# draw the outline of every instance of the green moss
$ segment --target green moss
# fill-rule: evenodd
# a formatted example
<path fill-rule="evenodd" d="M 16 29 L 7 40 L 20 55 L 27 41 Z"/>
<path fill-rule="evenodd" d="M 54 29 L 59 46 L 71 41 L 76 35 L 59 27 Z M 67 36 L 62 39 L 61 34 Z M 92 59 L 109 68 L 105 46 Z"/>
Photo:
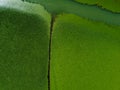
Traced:
<path fill-rule="evenodd" d="M 48 90 L 48 81 L 47 77 L 48 73 L 48 69 L 49 49 L 49 43 L 50 15 L 45 11 L 43 7 L 39 5 L 32 4 L 20 2 L 19 1 L 17 5 L 12 5 L 17 2 L 15 1 L 5 2 L 3 1 L 0 5 L 0 90 Z"/>
<path fill-rule="evenodd" d="M 118 0 L 74 0 L 81 3 L 90 4 L 92 5 L 95 4 L 99 6 L 101 6 L 101 7 L 114 12 L 120 12 L 120 1 Z"/>
<path fill-rule="evenodd" d="M 119 37 L 120 31 L 120 27 L 110 26 L 103 23 L 93 22 L 90 21 L 82 18 L 78 16 L 69 14 L 64 14 L 58 16 L 54 25 L 53 31 L 52 44 L 51 65 L 51 90 L 79 90 L 77 89 L 84 90 L 117 90 L 120 88 L 119 84 L 120 78 L 120 54 L 119 56 L 120 50 L 120 45 L 119 40 L 120 42 L 120 35 Z"/>

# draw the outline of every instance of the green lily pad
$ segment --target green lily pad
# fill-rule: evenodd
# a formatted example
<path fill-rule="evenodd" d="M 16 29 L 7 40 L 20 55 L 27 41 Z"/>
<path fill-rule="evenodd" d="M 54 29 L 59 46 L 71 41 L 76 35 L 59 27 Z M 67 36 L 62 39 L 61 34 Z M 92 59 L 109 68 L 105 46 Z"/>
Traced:
<path fill-rule="evenodd" d="M 50 23 L 50 15 L 42 6 L 35 4 L 33 4 L 16 0 L 0 0 L 0 90 L 48 90 L 48 77 L 47 79 L 48 73 L 48 69 L 49 51 L 49 43 Z"/>

